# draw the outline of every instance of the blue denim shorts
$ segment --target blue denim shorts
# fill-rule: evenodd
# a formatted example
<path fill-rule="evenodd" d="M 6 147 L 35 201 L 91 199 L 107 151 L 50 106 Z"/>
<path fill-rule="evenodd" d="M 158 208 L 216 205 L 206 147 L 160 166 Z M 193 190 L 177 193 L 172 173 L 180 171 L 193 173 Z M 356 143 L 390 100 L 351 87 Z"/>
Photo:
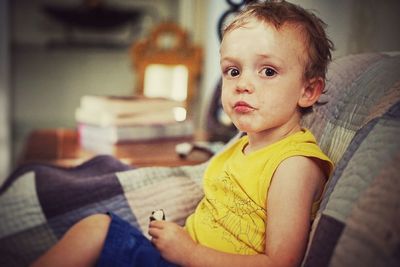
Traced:
<path fill-rule="evenodd" d="M 113 213 L 108 214 L 111 218 L 111 222 L 105 242 L 96 266 L 99 267 L 145 267 L 176 267 L 177 265 L 168 262 L 162 258 L 159 252 L 145 236 L 137 229 Z"/>

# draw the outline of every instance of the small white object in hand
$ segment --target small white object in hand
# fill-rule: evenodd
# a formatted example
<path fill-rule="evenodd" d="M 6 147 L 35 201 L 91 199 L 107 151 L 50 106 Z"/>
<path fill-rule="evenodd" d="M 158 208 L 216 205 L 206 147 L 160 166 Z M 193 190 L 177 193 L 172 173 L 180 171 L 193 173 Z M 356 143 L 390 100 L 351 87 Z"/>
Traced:
<path fill-rule="evenodd" d="M 150 221 L 157 220 L 165 220 L 165 214 L 163 210 L 162 209 L 158 209 L 158 210 L 153 211 L 150 217 Z"/>

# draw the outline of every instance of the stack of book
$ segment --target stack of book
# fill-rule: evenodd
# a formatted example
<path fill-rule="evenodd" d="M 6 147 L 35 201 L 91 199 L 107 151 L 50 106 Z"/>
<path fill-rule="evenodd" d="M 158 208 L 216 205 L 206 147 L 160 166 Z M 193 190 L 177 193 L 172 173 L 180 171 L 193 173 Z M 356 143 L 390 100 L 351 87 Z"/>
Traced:
<path fill-rule="evenodd" d="M 128 96 L 112 96 L 90 95 L 85 95 L 81 97 L 80 104 L 75 113 L 75 118 L 78 125 L 78 129 L 81 146 L 87 149 L 99 152 L 108 152 L 113 145 L 126 142 L 149 141 L 154 140 L 192 136 L 194 133 L 194 126 L 192 121 L 186 118 L 186 111 L 180 102 L 161 98 L 152 98 Z"/>

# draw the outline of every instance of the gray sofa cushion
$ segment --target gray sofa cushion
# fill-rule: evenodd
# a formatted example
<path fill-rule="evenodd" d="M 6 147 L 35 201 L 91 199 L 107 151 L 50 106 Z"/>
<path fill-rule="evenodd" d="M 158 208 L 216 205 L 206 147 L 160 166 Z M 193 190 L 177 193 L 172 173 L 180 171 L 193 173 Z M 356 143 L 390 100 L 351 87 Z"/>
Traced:
<path fill-rule="evenodd" d="M 328 104 L 319 107 L 313 115 L 305 120 L 317 136 L 323 148 L 337 163 L 336 170 L 327 185 L 318 215 L 313 225 L 309 245 L 303 266 L 400 266 L 400 181 L 399 176 L 400 144 L 400 56 L 391 57 L 380 54 L 363 54 L 344 58 L 336 61 L 329 71 L 328 96 Z"/>

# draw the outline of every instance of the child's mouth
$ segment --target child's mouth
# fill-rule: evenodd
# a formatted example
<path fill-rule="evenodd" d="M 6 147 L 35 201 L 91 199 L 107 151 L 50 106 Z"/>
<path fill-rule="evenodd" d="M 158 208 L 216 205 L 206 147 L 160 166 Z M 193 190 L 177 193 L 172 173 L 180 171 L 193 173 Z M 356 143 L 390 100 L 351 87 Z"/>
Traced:
<path fill-rule="evenodd" d="M 239 101 L 234 104 L 234 110 L 239 113 L 247 113 L 252 111 L 256 108 L 253 107 L 249 104 L 243 101 Z"/>

